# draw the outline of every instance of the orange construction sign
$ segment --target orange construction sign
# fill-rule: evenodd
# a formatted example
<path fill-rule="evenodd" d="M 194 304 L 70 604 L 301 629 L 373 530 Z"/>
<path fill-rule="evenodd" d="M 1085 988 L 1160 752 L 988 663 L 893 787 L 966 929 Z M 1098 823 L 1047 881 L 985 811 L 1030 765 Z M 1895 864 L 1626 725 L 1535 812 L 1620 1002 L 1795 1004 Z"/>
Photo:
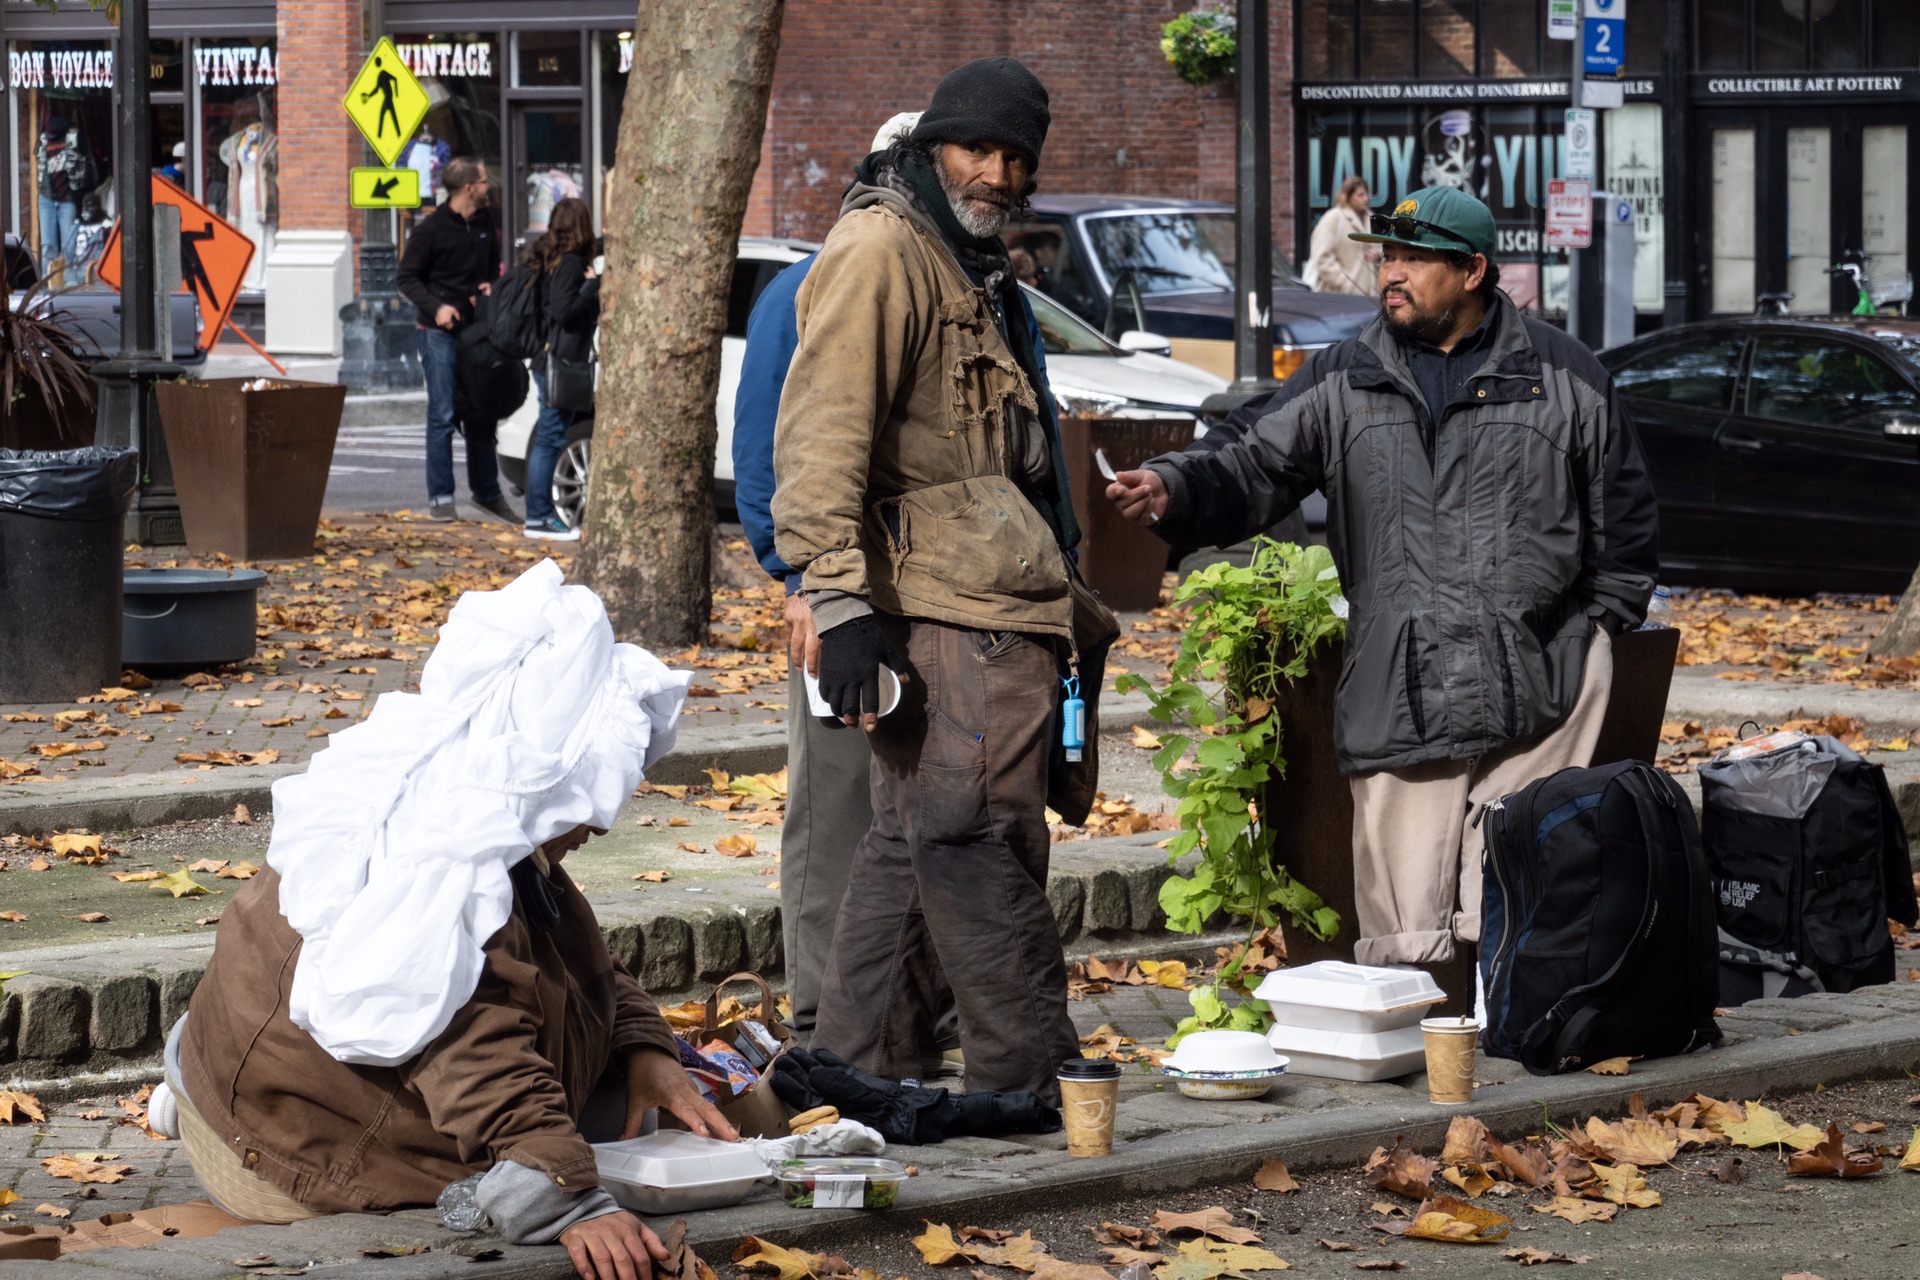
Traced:
<path fill-rule="evenodd" d="M 202 326 L 196 345 L 203 350 L 211 350 L 219 333 L 228 320 L 257 246 L 223 218 L 168 181 L 157 176 L 152 179 L 152 202 L 179 207 L 181 218 L 182 291 L 192 292 L 198 300 Z M 120 224 L 116 221 L 104 245 L 97 276 L 118 292 L 121 284 Z"/>

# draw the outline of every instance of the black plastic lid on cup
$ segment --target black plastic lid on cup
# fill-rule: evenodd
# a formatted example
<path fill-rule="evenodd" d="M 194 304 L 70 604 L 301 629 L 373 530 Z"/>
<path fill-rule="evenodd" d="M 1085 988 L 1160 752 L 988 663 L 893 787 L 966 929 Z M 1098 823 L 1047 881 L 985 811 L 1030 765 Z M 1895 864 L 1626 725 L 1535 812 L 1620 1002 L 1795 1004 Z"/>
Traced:
<path fill-rule="evenodd" d="M 1058 1075 L 1061 1080 L 1094 1081 L 1117 1080 L 1122 1074 L 1120 1064 L 1108 1059 L 1081 1059 L 1069 1059 L 1061 1065 Z"/>

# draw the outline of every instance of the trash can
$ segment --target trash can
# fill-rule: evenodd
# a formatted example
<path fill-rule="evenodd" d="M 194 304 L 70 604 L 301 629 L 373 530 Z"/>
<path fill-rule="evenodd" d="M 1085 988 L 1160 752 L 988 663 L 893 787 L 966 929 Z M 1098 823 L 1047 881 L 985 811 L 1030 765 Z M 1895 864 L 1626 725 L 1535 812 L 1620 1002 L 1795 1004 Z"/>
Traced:
<path fill-rule="evenodd" d="M 256 651 L 256 592 L 267 583 L 267 574 L 255 569 L 131 568 L 124 570 L 122 640 L 122 663 L 139 671 L 164 673 L 211 668 L 252 658 Z"/>
<path fill-rule="evenodd" d="M 120 683 L 123 522 L 137 480 L 138 454 L 130 449 L 91 447 L 47 452 L 0 450 L 0 703 L 64 702 Z"/>
<path fill-rule="evenodd" d="M 1115 611 L 1137 611 L 1155 608 L 1169 560 L 1170 546 L 1149 529 L 1124 519 L 1103 494 L 1108 483 L 1098 468 L 1094 450 L 1101 449 L 1116 472 L 1135 469 L 1151 457 L 1184 449 L 1194 438 L 1196 424 L 1192 418 L 1061 418 L 1061 439 L 1070 480 L 1075 515 L 1082 532 L 1078 566 L 1087 583 Z"/>

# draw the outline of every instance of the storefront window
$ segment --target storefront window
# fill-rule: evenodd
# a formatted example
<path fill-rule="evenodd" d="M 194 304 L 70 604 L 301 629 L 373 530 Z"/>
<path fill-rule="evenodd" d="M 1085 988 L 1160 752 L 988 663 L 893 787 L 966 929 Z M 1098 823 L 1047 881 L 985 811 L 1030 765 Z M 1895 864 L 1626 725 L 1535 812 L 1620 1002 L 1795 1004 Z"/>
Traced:
<path fill-rule="evenodd" d="M 1789 70 L 1804 69 L 1806 65 L 1806 34 L 1801 7 L 1812 0 L 1767 0 L 1754 6 L 1754 55 L 1756 70 Z"/>
<path fill-rule="evenodd" d="M 1872 28 L 1872 59 L 1875 68 L 1920 68 L 1920 21 L 1916 21 L 1913 11 L 1899 0 L 1880 0 L 1873 5 Z"/>
<path fill-rule="evenodd" d="M 1481 74 L 1498 78 L 1509 78 L 1536 75 L 1539 71 L 1539 5 L 1533 0 L 1481 0 L 1481 25 L 1480 30 Z"/>
<path fill-rule="evenodd" d="M 1302 73 L 1307 80 L 1328 79 L 1348 80 L 1354 73 L 1354 11 L 1348 0 L 1329 0 L 1325 3 L 1305 4 L 1300 7 L 1301 19 Z"/>
<path fill-rule="evenodd" d="M 1361 31 L 1361 78 L 1366 79 L 1393 79 L 1411 77 L 1414 73 L 1414 13 L 1413 0 L 1367 0 L 1362 6 Z"/>
<path fill-rule="evenodd" d="M 201 199 L 254 243 L 256 250 L 242 284 L 245 289 L 260 289 L 264 282 L 266 260 L 272 251 L 278 220 L 277 50 L 271 38 L 223 37 L 194 44 L 195 75 L 201 101 Z"/>
<path fill-rule="evenodd" d="M 456 34 L 395 37 L 395 42 L 403 61 L 421 78 L 433 107 L 398 163 L 421 172 L 422 216 L 446 198 L 442 177 L 446 162 L 463 155 L 484 162 L 494 183 L 496 208 L 501 198 L 502 120 L 499 84 L 495 67 L 495 42 L 491 34 Z"/>
<path fill-rule="evenodd" d="M 1656 104 L 1637 103 L 1602 113 L 1605 132 L 1605 190 L 1630 202 L 1634 212 L 1635 258 L 1634 285 L 1634 308 L 1641 313 L 1660 313 L 1664 307 L 1664 176 L 1661 108 Z"/>
<path fill-rule="evenodd" d="M 1420 0 L 1421 58 L 1420 73 L 1423 78 L 1464 78 L 1473 76 L 1475 71 L 1474 0 Z"/>
<path fill-rule="evenodd" d="M 579 32 L 522 32 L 515 35 L 516 57 L 514 82 L 516 87 L 578 87 L 581 83 L 582 58 Z"/>
<path fill-rule="evenodd" d="M 600 182 L 595 209 L 597 219 L 604 218 L 605 201 L 614 179 L 617 139 L 633 56 L 632 32 L 604 33 L 596 41 L 599 64 L 598 158 Z"/>
<path fill-rule="evenodd" d="M 78 268 L 95 260 L 113 214 L 113 59 L 108 43 L 14 42 L 9 49 L 8 81 L 17 109 L 16 149 L 22 238 L 33 247 L 51 284 L 79 282 Z"/>
<path fill-rule="evenodd" d="M 1890 299 L 1903 291 L 1911 297 L 1908 249 L 1908 127 L 1904 125 L 1866 126 L 1862 131 L 1862 178 L 1863 248 L 1868 256 L 1869 288 L 1878 296 Z"/>
<path fill-rule="evenodd" d="M 178 186 L 186 187 L 187 159 L 185 89 L 185 43 L 177 40 L 151 41 L 149 58 L 150 116 L 150 162 L 153 172 Z"/>
<path fill-rule="evenodd" d="M 1626 51 L 1625 68 L 1629 75 L 1650 75 L 1662 72 L 1663 52 L 1666 41 L 1666 0 L 1634 0 L 1628 7 L 1626 25 Z"/>
<path fill-rule="evenodd" d="M 1717 313 L 1749 312 L 1755 302 L 1755 132 L 1752 128 L 1714 129 L 1711 143 L 1712 241 L 1712 310 Z"/>
<path fill-rule="evenodd" d="M 1694 23 L 1697 68 L 1702 71 L 1729 71 L 1745 69 L 1747 64 L 1747 25 L 1744 5 L 1729 5 L 1723 0 L 1694 0 Z"/>
<path fill-rule="evenodd" d="M 1821 0 L 1815 4 L 1812 34 L 1813 67 L 1817 70 L 1849 70 L 1864 67 L 1862 0 Z M 1914 15 L 1909 12 L 1909 23 L 1915 21 Z"/>
<path fill-rule="evenodd" d="M 1788 263 L 1787 288 L 1793 295 L 1788 309 L 1794 313 L 1823 314 L 1830 310 L 1832 288 L 1827 273 L 1831 263 L 1831 220 L 1832 158 L 1831 130 L 1827 128 L 1788 128 L 1786 143 Z"/>

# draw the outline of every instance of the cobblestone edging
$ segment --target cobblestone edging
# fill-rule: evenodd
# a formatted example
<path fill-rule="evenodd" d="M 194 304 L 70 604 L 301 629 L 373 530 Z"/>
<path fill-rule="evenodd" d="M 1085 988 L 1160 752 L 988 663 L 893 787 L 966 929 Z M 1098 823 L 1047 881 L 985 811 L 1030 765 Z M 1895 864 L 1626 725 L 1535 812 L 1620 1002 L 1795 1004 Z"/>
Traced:
<path fill-rule="evenodd" d="M 26 970 L 26 976 L 6 980 L 0 1004 L 0 1074 L 40 1084 L 66 1077 L 152 1066 L 166 1030 L 184 1011 L 212 952 L 211 936 L 134 938 L 110 944 L 82 944 L 0 953 L 0 972 Z M 784 973 L 779 904 L 720 891 L 704 892 L 699 901 L 638 903 L 629 899 L 594 899 L 612 955 L 662 998 L 684 998 L 737 971 L 754 971 L 775 980 Z M 1063 944 L 1108 955 L 1197 956 L 1228 940 L 1223 936 L 1180 937 L 1166 933 L 1157 893 L 1170 870 L 1153 834 L 1056 846 L 1049 893 Z"/>

